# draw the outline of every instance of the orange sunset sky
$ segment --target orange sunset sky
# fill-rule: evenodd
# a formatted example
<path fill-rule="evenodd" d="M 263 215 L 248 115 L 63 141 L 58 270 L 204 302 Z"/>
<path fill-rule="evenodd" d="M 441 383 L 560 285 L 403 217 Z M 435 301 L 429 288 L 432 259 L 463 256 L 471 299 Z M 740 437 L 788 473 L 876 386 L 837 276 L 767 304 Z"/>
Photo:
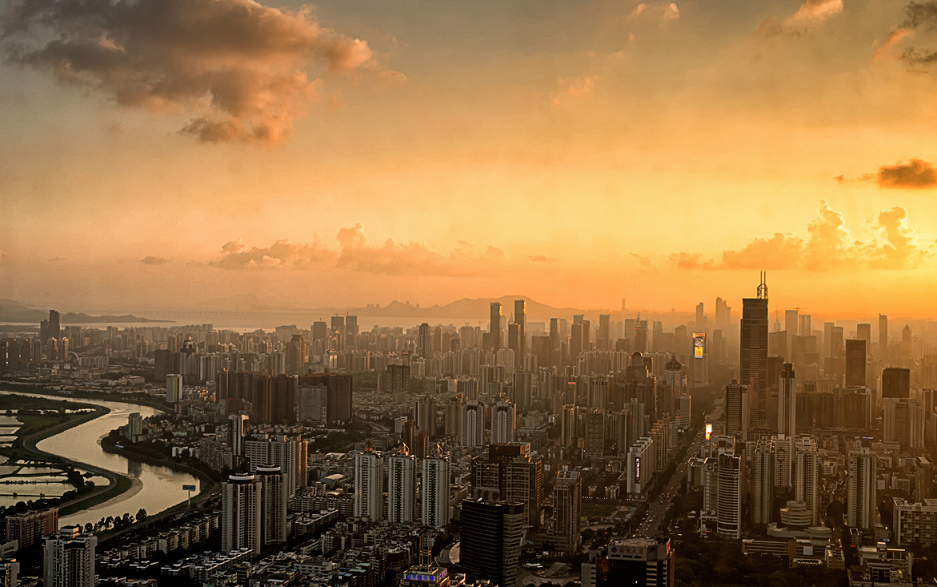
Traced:
<path fill-rule="evenodd" d="M 77 310 L 168 308 L 248 292 L 310 307 L 352 307 L 398 299 L 429 305 L 462 298 L 525 294 L 550 305 L 618 309 L 624 296 L 632 308 L 686 309 L 720 295 L 740 310 L 739 298 L 754 296 L 759 270 L 767 270 L 771 299 L 781 307 L 805 306 L 808 311 L 933 316 L 937 289 L 937 120 L 937 0 L 682 1 L 676 2 L 510 0 L 506 2 L 377 0 L 257 3 L 246 0 L 55 1 L 3 3 L 0 86 L 0 298 Z"/>

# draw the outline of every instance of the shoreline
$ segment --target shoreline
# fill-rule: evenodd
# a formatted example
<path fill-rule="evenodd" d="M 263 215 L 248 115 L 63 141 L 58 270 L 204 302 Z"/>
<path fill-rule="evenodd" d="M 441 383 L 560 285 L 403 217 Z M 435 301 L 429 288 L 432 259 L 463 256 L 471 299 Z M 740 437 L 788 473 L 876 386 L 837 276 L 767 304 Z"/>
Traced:
<path fill-rule="evenodd" d="M 103 392 L 89 394 L 85 393 L 59 393 L 37 384 L 14 382 L 0 380 L 0 391 L 5 391 L 36 394 L 65 400 L 108 401 L 131 404 L 146 406 L 167 413 L 173 413 L 172 409 L 165 405 L 152 401 L 151 396 L 139 397 L 129 397 L 119 394 L 111 394 Z"/>

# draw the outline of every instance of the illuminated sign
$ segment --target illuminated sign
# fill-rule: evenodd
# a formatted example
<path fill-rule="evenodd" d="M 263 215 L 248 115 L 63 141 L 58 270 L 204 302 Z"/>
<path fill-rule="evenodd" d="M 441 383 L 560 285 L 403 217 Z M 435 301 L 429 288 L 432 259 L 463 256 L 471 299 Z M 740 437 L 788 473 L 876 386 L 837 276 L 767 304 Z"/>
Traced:
<path fill-rule="evenodd" d="M 635 478 L 636 482 L 640 482 L 641 478 L 641 459 L 642 458 L 639 457 L 635 458 Z"/>
<path fill-rule="evenodd" d="M 693 341 L 694 357 L 698 359 L 702 359 L 704 355 L 705 333 L 693 333 Z"/>
<path fill-rule="evenodd" d="M 710 438 L 712 434 L 713 426 L 711 423 L 707 423 L 705 429 L 705 437 L 707 441 L 711 439 Z"/>

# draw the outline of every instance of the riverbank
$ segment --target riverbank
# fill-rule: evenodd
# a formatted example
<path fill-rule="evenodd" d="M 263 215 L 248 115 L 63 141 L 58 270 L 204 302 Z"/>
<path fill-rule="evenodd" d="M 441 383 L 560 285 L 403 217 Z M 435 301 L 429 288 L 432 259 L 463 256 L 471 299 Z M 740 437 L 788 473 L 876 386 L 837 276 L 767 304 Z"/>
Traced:
<path fill-rule="evenodd" d="M 173 413 L 173 408 L 167 404 L 158 400 L 146 394 L 131 395 L 131 396 L 113 393 L 100 392 L 92 393 L 87 392 L 61 393 L 55 390 L 48 389 L 45 385 L 4 381 L 0 381 L 0 391 L 20 392 L 46 396 L 67 400 L 71 399 L 92 401 L 97 400 L 142 405 L 167 413 Z"/>

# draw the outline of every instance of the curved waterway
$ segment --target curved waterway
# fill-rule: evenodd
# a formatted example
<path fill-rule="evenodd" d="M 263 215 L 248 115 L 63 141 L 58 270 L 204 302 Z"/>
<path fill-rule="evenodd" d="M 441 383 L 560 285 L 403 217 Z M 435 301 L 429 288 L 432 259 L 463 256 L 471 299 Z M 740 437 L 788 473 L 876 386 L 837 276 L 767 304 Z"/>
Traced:
<path fill-rule="evenodd" d="M 101 446 L 101 440 L 114 429 L 127 424 L 129 414 L 136 412 L 145 418 L 162 412 L 144 405 L 99 400 L 75 399 L 65 396 L 50 396 L 14 391 L 0 390 L 4 394 L 14 394 L 55 399 L 67 399 L 73 402 L 101 406 L 111 409 L 109 413 L 40 441 L 37 446 L 40 450 L 128 476 L 133 480 L 133 486 L 128 492 L 91 508 L 60 518 L 60 526 L 77 524 L 94 523 L 109 516 L 123 516 L 124 512 L 135 515 L 142 507 L 150 516 L 188 499 L 187 492 L 182 489 L 183 485 L 194 485 L 200 488 L 198 477 L 163 467 L 146 464 L 121 455 L 106 453 Z"/>

